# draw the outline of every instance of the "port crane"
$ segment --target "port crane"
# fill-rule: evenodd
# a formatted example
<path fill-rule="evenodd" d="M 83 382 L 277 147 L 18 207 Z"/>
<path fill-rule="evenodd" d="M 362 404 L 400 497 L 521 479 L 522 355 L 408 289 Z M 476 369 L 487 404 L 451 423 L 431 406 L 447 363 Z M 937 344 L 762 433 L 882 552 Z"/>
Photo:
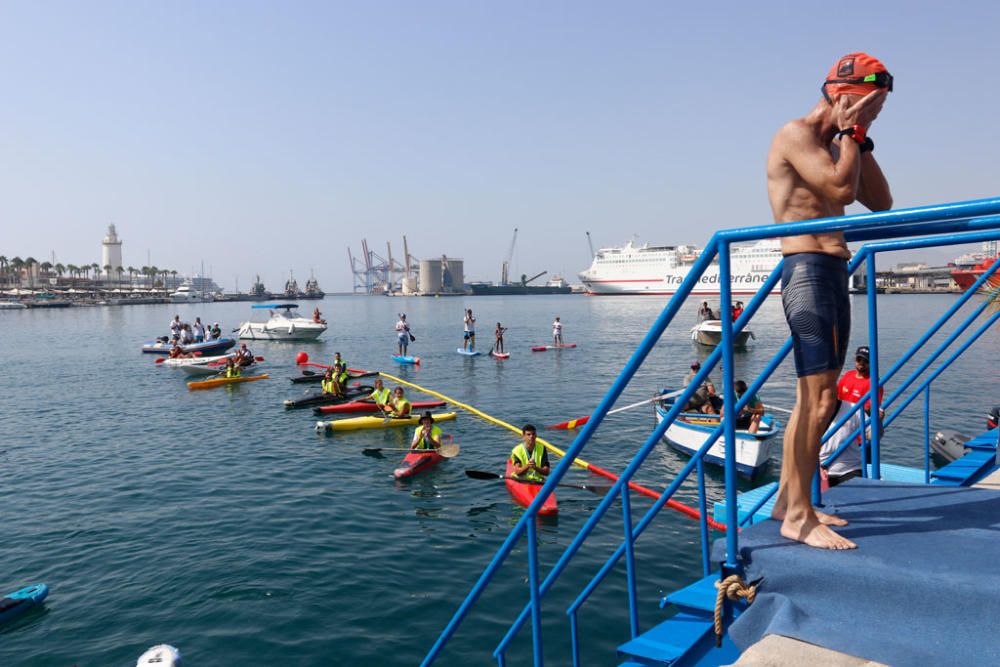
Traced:
<path fill-rule="evenodd" d="M 515 228 L 511 242 L 506 257 L 502 263 L 501 269 L 500 286 L 509 286 L 509 271 L 516 243 L 518 229 Z"/>

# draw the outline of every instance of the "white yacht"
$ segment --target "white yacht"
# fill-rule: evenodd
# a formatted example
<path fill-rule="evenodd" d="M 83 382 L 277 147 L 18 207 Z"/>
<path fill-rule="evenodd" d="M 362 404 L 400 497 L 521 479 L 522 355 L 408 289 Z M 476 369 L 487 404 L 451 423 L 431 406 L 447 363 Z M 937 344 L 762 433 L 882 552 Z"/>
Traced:
<path fill-rule="evenodd" d="M 209 292 L 202 291 L 196 288 L 190 280 L 185 280 L 170 296 L 172 303 L 204 303 L 213 301 L 213 295 Z"/>
<path fill-rule="evenodd" d="M 270 318 L 265 322 L 247 321 L 241 325 L 238 331 L 239 339 L 256 340 L 308 341 L 317 339 L 327 328 L 325 321 L 315 321 L 314 319 L 300 316 L 297 310 L 298 304 L 284 303 L 286 304 L 261 304 L 252 306 L 253 309 L 269 309 Z"/>
<path fill-rule="evenodd" d="M 22 310 L 28 308 L 25 304 L 15 301 L 0 301 L 0 310 Z"/>
<path fill-rule="evenodd" d="M 625 294 L 673 295 L 681 284 L 701 253 L 701 249 L 692 245 L 662 246 L 636 245 L 630 241 L 623 246 L 601 248 L 595 253 L 591 267 L 578 274 L 590 295 Z M 767 239 L 745 246 L 733 246 L 731 253 L 731 273 L 732 295 L 751 295 L 757 291 L 782 258 L 780 243 L 777 239 Z M 714 261 L 705 271 L 691 293 L 695 295 L 719 294 L 719 266 Z M 780 293 L 780 281 L 771 292 Z"/>

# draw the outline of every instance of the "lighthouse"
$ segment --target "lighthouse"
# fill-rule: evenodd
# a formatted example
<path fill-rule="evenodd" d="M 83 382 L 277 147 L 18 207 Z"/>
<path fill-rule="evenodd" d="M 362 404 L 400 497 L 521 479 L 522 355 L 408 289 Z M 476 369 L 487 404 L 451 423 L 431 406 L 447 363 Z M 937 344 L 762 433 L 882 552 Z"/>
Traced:
<path fill-rule="evenodd" d="M 101 268 L 110 265 L 111 268 L 109 274 L 115 272 L 117 268 L 123 266 L 121 249 L 122 243 L 119 239 L 116 232 L 115 225 L 111 224 L 108 229 L 108 233 L 104 238 L 102 244 L 102 259 Z M 105 277 L 110 279 L 110 274 Z"/>

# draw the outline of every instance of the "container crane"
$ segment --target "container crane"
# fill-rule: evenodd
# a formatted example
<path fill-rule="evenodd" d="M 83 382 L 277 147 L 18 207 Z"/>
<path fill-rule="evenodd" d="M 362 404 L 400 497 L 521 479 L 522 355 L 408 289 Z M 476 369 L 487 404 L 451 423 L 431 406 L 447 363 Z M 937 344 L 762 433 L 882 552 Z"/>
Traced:
<path fill-rule="evenodd" d="M 509 285 L 509 271 L 515 247 L 518 229 L 515 228 L 512 240 L 506 257 L 502 263 L 501 272 L 500 285 L 505 286 Z"/>

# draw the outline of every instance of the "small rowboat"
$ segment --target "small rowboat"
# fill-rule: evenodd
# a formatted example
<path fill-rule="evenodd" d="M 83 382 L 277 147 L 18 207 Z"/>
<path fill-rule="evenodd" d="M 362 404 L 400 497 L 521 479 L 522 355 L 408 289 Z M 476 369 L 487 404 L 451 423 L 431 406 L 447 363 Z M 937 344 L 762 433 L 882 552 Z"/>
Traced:
<path fill-rule="evenodd" d="M 551 350 L 574 348 L 578 345 L 574 343 L 567 343 L 569 344 L 551 345 L 542 345 L 532 346 L 531 349 L 533 352 L 537 352 Z"/>
<path fill-rule="evenodd" d="M 391 355 L 391 358 L 396 362 L 401 364 L 405 364 L 420 365 L 420 357 L 410 356 Z"/>
<path fill-rule="evenodd" d="M 528 507 L 534 500 L 542 488 L 541 484 L 510 479 L 513 475 L 513 463 L 508 459 L 504 473 L 505 485 L 515 503 L 523 507 Z M 545 516 L 556 515 L 558 510 L 556 497 L 554 492 L 545 501 L 538 513 Z"/>
<path fill-rule="evenodd" d="M 380 412 L 378 406 L 372 401 L 357 401 L 335 405 L 330 405 L 314 408 L 314 414 L 319 415 L 330 413 L 340 414 L 341 413 L 376 413 Z M 411 403 L 411 409 L 414 410 L 439 408 L 446 405 L 445 401 L 421 401 Z"/>
<path fill-rule="evenodd" d="M 769 415 L 763 415 L 757 434 L 744 430 L 736 430 L 736 470 L 742 477 L 752 478 L 758 469 L 766 465 L 772 454 L 773 438 L 779 432 L 780 424 Z M 664 432 L 663 440 L 674 449 L 691 456 L 695 454 L 703 445 L 710 434 L 719 426 L 719 416 L 699 413 L 682 413 L 672 425 Z M 704 458 L 706 462 L 721 466 L 725 464 L 725 440 L 721 436 L 707 451 Z M 674 398 L 668 398 L 655 408 L 657 425 L 662 421 L 673 404 Z"/>
<path fill-rule="evenodd" d="M 12 619 L 40 603 L 47 597 L 49 590 L 47 584 L 34 584 L 8 594 L 0 599 L 0 624 Z"/>
<path fill-rule="evenodd" d="M 266 379 L 270 376 L 267 374 L 260 374 L 262 375 L 231 377 L 233 378 L 215 378 L 207 380 L 188 382 L 187 385 L 190 390 L 205 390 L 227 385 L 249 382 Z"/>
<path fill-rule="evenodd" d="M 417 425 L 421 416 L 413 415 L 408 417 L 398 418 L 387 418 L 371 416 L 349 418 L 331 421 L 317 421 L 315 429 L 320 432 L 343 431 L 370 429 L 390 428 Z M 453 412 L 433 414 L 434 422 L 443 421 L 448 421 L 456 419 L 457 413 Z"/>

